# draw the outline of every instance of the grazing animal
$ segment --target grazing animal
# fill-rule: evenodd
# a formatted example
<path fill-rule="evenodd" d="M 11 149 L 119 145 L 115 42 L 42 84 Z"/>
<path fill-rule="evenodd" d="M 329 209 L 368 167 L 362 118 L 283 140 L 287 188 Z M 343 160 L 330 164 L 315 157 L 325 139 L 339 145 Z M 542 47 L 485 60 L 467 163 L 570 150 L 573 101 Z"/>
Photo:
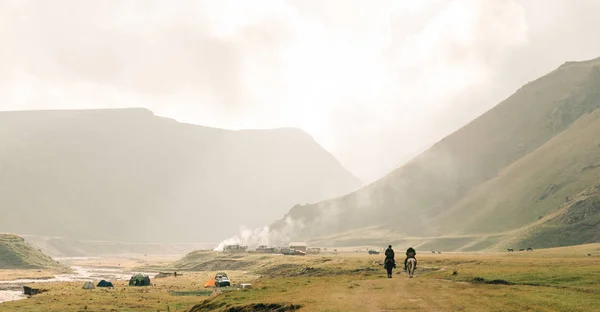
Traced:
<path fill-rule="evenodd" d="M 441 251 L 436 252 L 439 254 L 441 254 Z"/>
<path fill-rule="evenodd" d="M 526 249 L 528 250 L 526 251 L 532 251 L 534 250 L 530 247 Z"/>
<path fill-rule="evenodd" d="M 591 256 L 591 254 L 589 254 L 586 256 Z"/>
<path fill-rule="evenodd" d="M 392 271 L 395 266 L 395 260 L 391 258 L 387 258 L 384 263 L 384 268 L 386 269 L 388 278 L 392 278 Z"/>
<path fill-rule="evenodd" d="M 435 254 L 436 252 L 435 251 L 431 251 L 431 253 Z"/>
<path fill-rule="evenodd" d="M 409 278 L 413 278 L 413 275 L 415 270 L 416 260 L 413 258 L 409 258 L 407 261 L 407 273 L 409 274 Z"/>
<path fill-rule="evenodd" d="M 513 252 L 515 250 L 511 248 L 510 248 L 506 250 L 509 252 Z"/>
<path fill-rule="evenodd" d="M 518 250 L 520 251 L 524 251 L 526 250 L 522 248 L 520 249 Z"/>

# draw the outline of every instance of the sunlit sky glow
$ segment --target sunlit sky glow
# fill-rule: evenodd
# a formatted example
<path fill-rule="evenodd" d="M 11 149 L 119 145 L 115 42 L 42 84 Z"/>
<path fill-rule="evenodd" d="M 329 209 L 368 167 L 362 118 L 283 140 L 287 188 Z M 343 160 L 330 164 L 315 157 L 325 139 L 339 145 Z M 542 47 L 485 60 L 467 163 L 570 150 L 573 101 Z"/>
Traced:
<path fill-rule="evenodd" d="M 159 115 L 197 124 L 231 129 L 254 128 L 299 127 L 309 133 L 363 181 L 369 182 L 385 174 L 426 147 L 496 104 L 527 82 L 547 73 L 567 60 L 583 60 L 600 56 L 600 41 L 596 40 L 599 23 L 600 0 L 538 0 L 429 0 L 273 0 L 139 1 L 117 0 L 89 1 L 67 0 L 43 1 L 0 0 L 0 110 L 146 107 Z"/>

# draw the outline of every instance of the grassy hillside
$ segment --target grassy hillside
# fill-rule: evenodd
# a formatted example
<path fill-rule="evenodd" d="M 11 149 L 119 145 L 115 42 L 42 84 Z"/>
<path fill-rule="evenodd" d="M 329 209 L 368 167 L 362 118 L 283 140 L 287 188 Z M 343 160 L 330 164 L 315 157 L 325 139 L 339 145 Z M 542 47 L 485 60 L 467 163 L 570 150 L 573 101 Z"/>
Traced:
<path fill-rule="evenodd" d="M 568 197 L 572 197 L 591 186 L 600 182 L 600 136 L 593 134 L 600 133 L 600 109 L 583 116 L 562 133 L 555 137 L 540 148 L 507 167 L 496 177 L 476 187 L 449 210 L 439 217 L 449 230 L 466 233 L 492 233 L 520 227 L 534 222 L 560 207 Z"/>
<path fill-rule="evenodd" d="M 347 193 L 360 186 L 360 182 L 340 165 L 335 158 L 317 144 L 308 134 L 296 129 L 230 131 L 180 123 L 170 119 L 158 117 L 143 109 L 121 109 L 117 110 L 47 111 L 0 112 L 0 213 L 0 229 L 23 234 L 91 240 L 170 243 L 193 242 L 214 243 L 227 236 L 238 233 L 239 226 L 262 226 L 284 213 L 286 208 L 298 203 L 313 202 Z"/>
<path fill-rule="evenodd" d="M 22 238 L 13 234 L 0 234 L 0 269 L 66 269 L 48 256 L 44 254 L 30 245 Z"/>
<path fill-rule="evenodd" d="M 584 243 L 594 243 L 600 241 L 600 180 L 595 184 L 586 190 L 568 199 L 559 209 L 550 213 L 531 225 L 526 226 L 514 234 L 509 236 L 497 245 L 498 249 L 513 245 L 524 246 L 536 246 L 539 248 L 545 248 L 549 246 L 570 246 Z"/>
<path fill-rule="evenodd" d="M 471 250 L 492 248 L 508 238 L 519 234 L 520 230 L 560 207 L 567 196 L 574 196 L 600 180 L 600 111 L 600 59 L 582 62 L 568 62 L 545 76 L 522 87 L 514 94 L 486 113 L 442 140 L 418 157 L 376 182 L 348 195 L 311 205 L 296 206 L 280 221 L 272 226 L 272 236 L 294 239 L 309 239 L 318 244 L 361 244 L 365 241 L 382 245 L 392 242 L 453 250 Z M 571 238 L 571 243 L 589 242 L 585 235 Z M 589 231 L 597 231 L 596 227 L 589 227 Z M 555 246 L 563 245 L 555 240 Z"/>

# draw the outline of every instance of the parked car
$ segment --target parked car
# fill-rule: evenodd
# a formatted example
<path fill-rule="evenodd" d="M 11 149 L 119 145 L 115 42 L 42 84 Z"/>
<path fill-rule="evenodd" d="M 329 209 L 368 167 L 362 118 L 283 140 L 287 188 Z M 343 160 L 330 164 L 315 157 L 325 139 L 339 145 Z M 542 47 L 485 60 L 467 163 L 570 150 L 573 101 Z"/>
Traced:
<path fill-rule="evenodd" d="M 298 255 L 305 256 L 306 254 L 306 252 L 299 250 L 294 250 L 294 255 Z"/>
<path fill-rule="evenodd" d="M 226 287 L 231 286 L 231 282 L 226 273 L 222 272 L 215 274 L 215 287 Z"/>

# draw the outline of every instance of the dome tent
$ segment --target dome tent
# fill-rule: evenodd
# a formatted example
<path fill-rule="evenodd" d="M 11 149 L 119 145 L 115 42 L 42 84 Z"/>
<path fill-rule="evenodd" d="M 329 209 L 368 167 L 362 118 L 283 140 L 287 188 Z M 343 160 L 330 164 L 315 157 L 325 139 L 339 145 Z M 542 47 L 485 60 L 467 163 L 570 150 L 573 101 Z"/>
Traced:
<path fill-rule="evenodd" d="M 138 274 L 133 276 L 132 276 L 129 282 L 129 286 L 149 286 L 151 285 L 149 276 L 141 275 L 143 274 Z"/>
<path fill-rule="evenodd" d="M 114 287 L 112 283 L 105 280 L 101 280 L 97 285 L 97 287 Z"/>

